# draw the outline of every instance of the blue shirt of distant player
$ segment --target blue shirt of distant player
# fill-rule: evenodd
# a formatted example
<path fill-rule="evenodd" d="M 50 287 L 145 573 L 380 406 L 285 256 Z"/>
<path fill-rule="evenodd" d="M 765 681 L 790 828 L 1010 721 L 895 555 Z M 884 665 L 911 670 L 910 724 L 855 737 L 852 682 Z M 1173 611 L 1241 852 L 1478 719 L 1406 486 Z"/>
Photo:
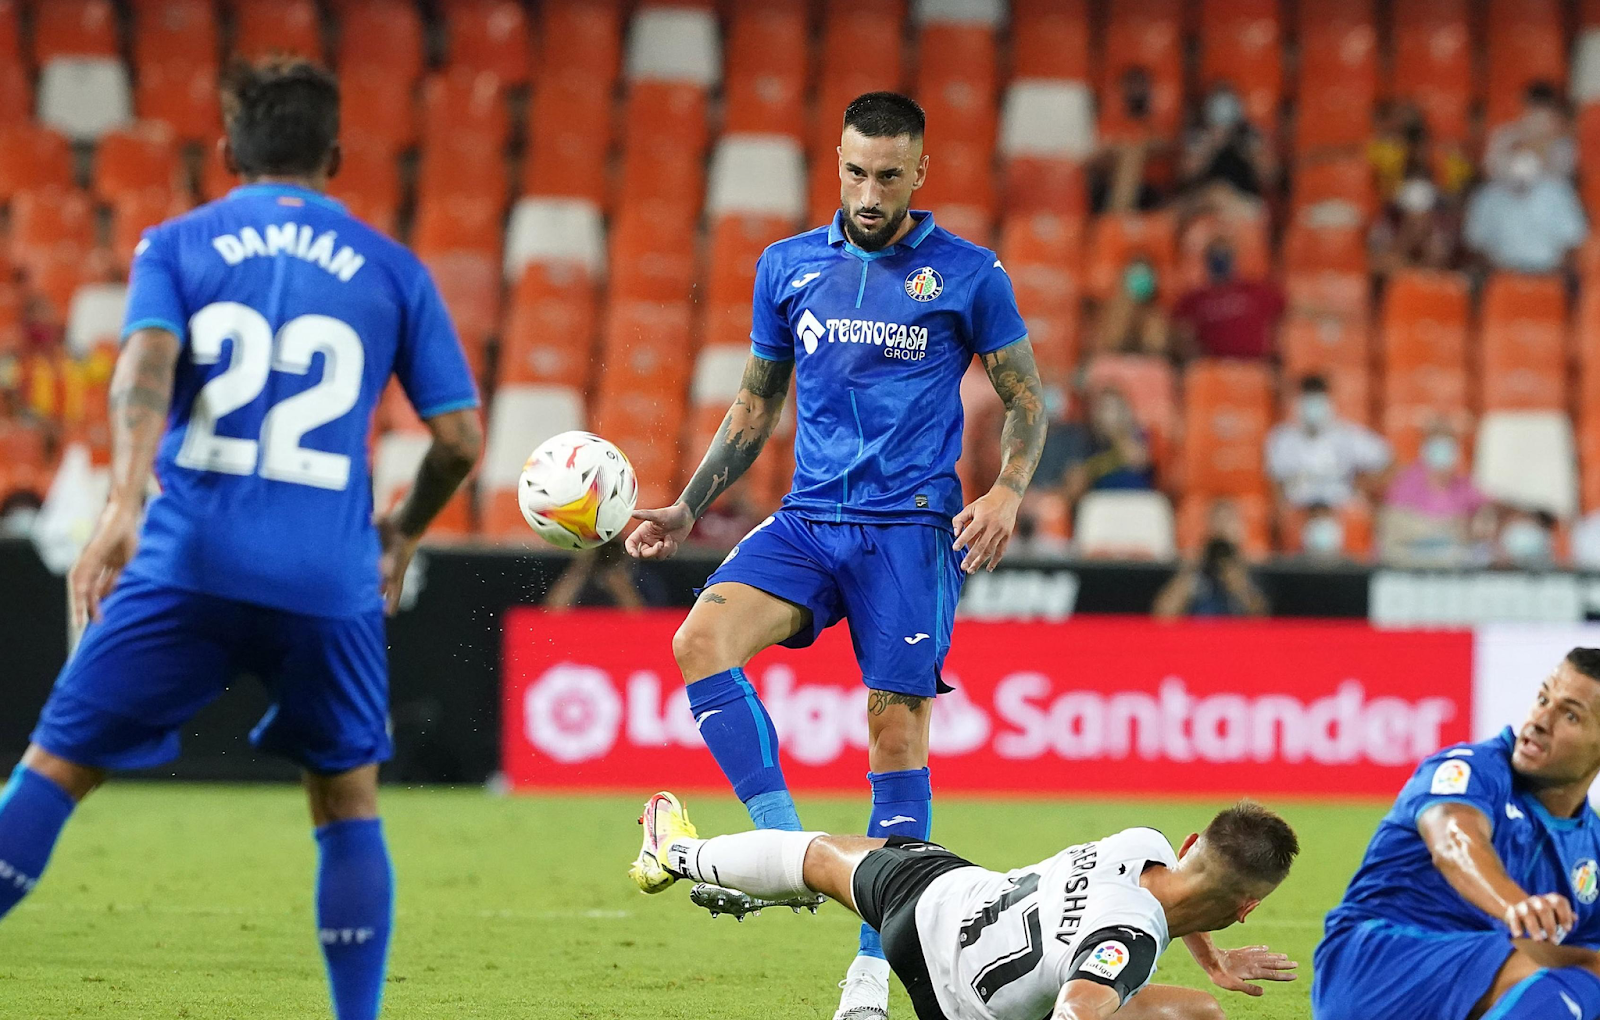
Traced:
<path fill-rule="evenodd" d="M 1600 819 L 1587 803 L 1576 818 L 1558 818 L 1549 813 L 1512 769 L 1513 732 L 1509 727 L 1491 740 L 1449 748 L 1423 761 L 1380 824 L 1341 904 L 1327 918 L 1328 932 L 1373 918 L 1439 932 L 1506 930 L 1504 924 L 1464 901 L 1436 868 L 1415 823 L 1422 812 L 1440 802 L 1460 802 L 1484 813 L 1492 828 L 1492 842 L 1511 879 L 1530 894 L 1560 893 L 1569 899 L 1577 920 L 1565 944 L 1600 948 Z"/>
<path fill-rule="evenodd" d="M 912 211 L 913 227 L 900 242 L 871 253 L 847 241 L 841 211 L 830 225 L 774 243 L 763 253 L 757 268 L 752 335 L 754 355 L 771 361 L 795 360 L 797 423 L 794 483 L 782 506 L 810 519 L 864 523 L 926 522 L 946 527 L 963 504 L 955 466 L 960 453 L 963 417 L 959 384 L 974 354 L 990 353 L 1023 339 L 1027 333 L 1008 277 L 995 253 L 938 228 L 930 212 Z"/>
<path fill-rule="evenodd" d="M 168 425 L 154 467 L 162 490 L 148 508 L 138 553 L 126 573 L 149 581 L 309 615 L 352 616 L 380 608 L 377 541 L 368 466 L 369 432 L 375 407 L 392 373 L 423 418 L 477 406 L 477 392 L 453 326 L 428 272 L 407 249 L 350 216 L 341 204 L 312 190 L 256 183 L 144 233 L 132 266 L 124 335 L 149 326 L 169 330 L 182 340 Z"/>

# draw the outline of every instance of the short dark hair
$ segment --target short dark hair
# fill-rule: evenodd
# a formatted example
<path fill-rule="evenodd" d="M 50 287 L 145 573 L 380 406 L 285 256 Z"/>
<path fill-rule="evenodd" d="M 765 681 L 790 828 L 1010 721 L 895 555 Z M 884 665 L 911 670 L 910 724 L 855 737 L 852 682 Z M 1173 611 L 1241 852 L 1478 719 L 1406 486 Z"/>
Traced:
<path fill-rule="evenodd" d="M 1207 827 L 1201 837 L 1209 852 L 1215 855 L 1236 874 L 1248 880 L 1277 885 L 1287 876 L 1294 857 L 1299 853 L 1298 838 L 1286 821 L 1260 804 L 1249 800 L 1242 800 L 1232 807 L 1220 812 Z"/>
<path fill-rule="evenodd" d="M 1330 388 L 1328 381 L 1325 376 L 1318 374 L 1308 374 L 1300 378 L 1298 389 L 1302 393 L 1328 393 Z"/>
<path fill-rule="evenodd" d="M 902 94 L 888 91 L 876 91 L 860 95 L 849 103 L 844 114 L 844 128 L 853 128 L 866 137 L 894 137 L 909 136 L 915 140 L 924 136 L 926 119 L 923 109 L 912 99 Z"/>
<path fill-rule="evenodd" d="M 230 67 L 223 80 L 222 101 L 226 131 L 238 170 L 246 176 L 273 174 L 297 175 L 313 173 L 323 168 L 338 140 L 340 95 L 338 82 L 330 73 L 304 60 L 278 60 L 259 64 L 238 63 Z"/>
<path fill-rule="evenodd" d="M 1600 680 L 1600 648 L 1574 647 L 1565 658 L 1565 662 L 1577 672 L 1592 679 Z"/>

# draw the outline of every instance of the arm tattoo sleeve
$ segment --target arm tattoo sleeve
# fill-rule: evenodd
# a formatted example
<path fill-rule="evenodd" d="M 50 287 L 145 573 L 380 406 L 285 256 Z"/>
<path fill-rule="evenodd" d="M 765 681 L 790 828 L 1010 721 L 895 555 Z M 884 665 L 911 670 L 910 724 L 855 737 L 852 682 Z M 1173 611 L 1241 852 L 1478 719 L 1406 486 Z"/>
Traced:
<path fill-rule="evenodd" d="M 1002 464 L 997 483 L 1021 495 L 1025 492 L 1042 455 L 1047 428 L 1042 387 L 1029 340 L 1025 338 L 997 351 L 982 355 L 982 361 L 993 386 L 1006 408 L 1002 433 Z"/>
<path fill-rule="evenodd" d="M 482 434 L 475 409 L 442 414 L 428 421 L 433 440 L 420 466 L 410 491 L 395 517 L 401 533 L 408 536 L 420 536 L 447 504 L 474 466 L 482 444 Z"/>
<path fill-rule="evenodd" d="M 112 444 L 112 497 L 138 504 L 142 500 L 154 459 L 166 426 L 174 382 L 174 371 L 181 344 L 178 338 L 166 330 L 144 329 L 135 332 L 129 339 L 116 364 L 108 395 Z"/>
<path fill-rule="evenodd" d="M 739 392 L 704 458 L 680 497 L 697 519 L 717 497 L 741 477 L 753 463 L 777 424 L 792 373 L 794 363 L 787 361 L 771 361 L 752 355 L 747 363 Z"/>

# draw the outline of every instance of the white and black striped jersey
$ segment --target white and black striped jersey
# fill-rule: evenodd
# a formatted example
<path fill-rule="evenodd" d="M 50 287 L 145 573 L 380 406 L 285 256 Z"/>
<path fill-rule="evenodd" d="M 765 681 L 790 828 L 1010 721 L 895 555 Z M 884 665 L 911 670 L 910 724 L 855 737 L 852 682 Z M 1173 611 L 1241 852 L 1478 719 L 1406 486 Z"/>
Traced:
<path fill-rule="evenodd" d="M 956 869 L 933 880 L 916 904 L 917 931 L 939 1005 L 949 1020 L 1038 1020 L 1049 1015 L 1062 987 L 1070 980 L 1086 979 L 1114 988 L 1123 1001 L 1150 981 L 1159 956 L 1171 941 L 1161 903 L 1140 885 L 1140 876 L 1150 863 L 1176 868 L 1176 855 L 1160 831 L 1135 827 L 1096 842 L 1072 846 L 1036 866 L 1000 873 L 976 867 Z"/>

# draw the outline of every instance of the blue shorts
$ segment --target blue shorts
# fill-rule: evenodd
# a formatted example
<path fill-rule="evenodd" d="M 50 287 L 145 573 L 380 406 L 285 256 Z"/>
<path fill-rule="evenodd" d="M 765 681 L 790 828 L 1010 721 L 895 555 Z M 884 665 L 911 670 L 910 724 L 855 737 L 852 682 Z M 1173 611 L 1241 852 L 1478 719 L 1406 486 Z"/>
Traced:
<path fill-rule="evenodd" d="M 249 736 L 255 748 L 291 759 L 313 772 L 331 774 L 387 760 L 393 754 L 388 722 L 388 681 L 384 619 L 379 612 L 345 619 L 303 615 L 125 578 L 101 607 L 102 620 L 90 624 L 59 677 L 30 739 L 51 753 L 81 765 L 110 769 L 144 768 L 164 764 L 179 755 L 180 729 L 242 673 L 254 674 L 265 686 L 273 704 Z"/>
<path fill-rule="evenodd" d="M 902 523 L 878 525 L 813 521 L 781 510 L 747 534 L 706 581 L 706 587 L 723 582 L 744 583 L 811 611 L 811 625 L 781 643 L 794 649 L 810 645 L 822 631 L 843 619 L 849 620 L 853 645 L 864 683 L 870 688 L 929 698 L 941 690 L 940 672 L 950 644 L 956 602 L 965 577 L 949 531 L 931 525 Z"/>
<path fill-rule="evenodd" d="M 1380 920 L 1370 920 L 1343 927 L 1327 935 L 1314 951 L 1312 1006 L 1314 1020 L 1377 1020 L 1384 1017 L 1411 1020 L 1464 1020 L 1482 997 L 1489 992 L 1498 970 L 1514 950 L 1509 936 L 1502 931 L 1437 932 Z"/>

